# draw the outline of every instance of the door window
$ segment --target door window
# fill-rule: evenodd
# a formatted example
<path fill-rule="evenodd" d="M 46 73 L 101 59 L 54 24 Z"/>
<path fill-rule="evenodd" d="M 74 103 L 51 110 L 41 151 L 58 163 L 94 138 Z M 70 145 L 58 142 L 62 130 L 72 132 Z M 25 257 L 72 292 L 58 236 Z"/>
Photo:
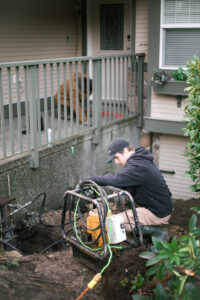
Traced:
<path fill-rule="evenodd" d="M 103 50 L 123 50 L 124 38 L 123 39 L 124 21 L 124 4 L 120 3 L 122 4 L 101 4 L 100 7 L 100 49 Z"/>

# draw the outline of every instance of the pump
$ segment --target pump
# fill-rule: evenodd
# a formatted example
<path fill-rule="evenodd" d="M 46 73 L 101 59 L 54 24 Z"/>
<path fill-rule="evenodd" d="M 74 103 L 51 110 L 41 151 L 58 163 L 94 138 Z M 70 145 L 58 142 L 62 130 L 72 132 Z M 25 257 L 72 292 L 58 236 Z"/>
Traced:
<path fill-rule="evenodd" d="M 61 228 L 63 239 L 72 246 L 74 256 L 89 257 L 99 262 L 104 261 L 111 255 L 112 249 L 118 249 L 118 252 L 125 247 L 137 247 L 141 246 L 143 242 L 143 238 L 136 211 L 134 200 L 130 193 L 124 190 L 110 186 L 101 187 L 91 180 L 83 180 L 78 184 L 74 190 L 67 190 L 64 195 L 64 202 L 62 214 Z M 125 228 L 123 223 L 123 219 L 116 215 L 118 210 L 126 211 L 126 204 L 132 209 L 135 225 L 129 237 L 126 235 Z M 124 244 L 122 248 L 122 243 Z"/>

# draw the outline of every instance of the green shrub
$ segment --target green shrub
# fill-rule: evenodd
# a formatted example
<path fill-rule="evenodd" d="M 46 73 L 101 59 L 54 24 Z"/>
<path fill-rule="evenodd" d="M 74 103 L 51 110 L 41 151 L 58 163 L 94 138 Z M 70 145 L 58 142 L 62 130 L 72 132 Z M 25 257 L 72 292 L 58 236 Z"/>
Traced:
<path fill-rule="evenodd" d="M 189 92 L 186 100 L 187 104 L 185 108 L 185 112 L 186 128 L 184 128 L 184 135 L 190 139 L 187 144 L 185 153 L 188 158 L 189 166 L 189 170 L 185 173 L 189 174 L 193 182 L 192 189 L 195 192 L 200 192 L 200 62 L 199 58 L 195 57 L 194 56 L 193 60 L 188 62 L 186 66 L 187 66 L 187 83 L 189 87 L 185 89 Z"/>
<path fill-rule="evenodd" d="M 189 235 L 184 235 L 178 238 L 174 237 L 172 238 L 171 242 L 164 242 L 160 241 L 155 238 L 152 238 L 155 250 L 153 251 L 140 253 L 140 256 L 148 260 L 146 264 L 148 268 L 146 272 L 145 277 L 137 276 L 132 284 L 133 295 L 133 299 L 138 300 L 142 300 L 161 299 L 166 300 L 171 299 L 175 300 L 182 299 L 184 300 L 199 299 L 200 291 L 196 286 L 196 281 L 199 280 L 200 270 L 200 228 L 196 227 L 197 219 L 196 215 L 193 215 L 190 220 L 189 227 Z M 154 296 L 145 297 L 137 294 L 138 286 L 140 289 L 142 284 L 144 291 L 145 287 L 149 290 L 151 284 L 152 286 Z M 152 282 L 156 286 L 153 288 Z"/>

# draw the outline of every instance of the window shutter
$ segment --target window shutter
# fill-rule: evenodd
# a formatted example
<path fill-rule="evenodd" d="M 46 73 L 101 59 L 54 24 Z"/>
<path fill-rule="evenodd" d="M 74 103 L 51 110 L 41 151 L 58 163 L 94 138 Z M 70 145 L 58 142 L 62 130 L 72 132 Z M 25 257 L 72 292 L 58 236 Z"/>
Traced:
<path fill-rule="evenodd" d="M 164 65 L 169 66 L 183 66 L 185 65 L 187 61 L 192 59 L 194 55 L 200 57 L 200 29 L 167 29 L 165 32 L 165 42 Z"/>
<path fill-rule="evenodd" d="M 163 24 L 185 24 L 200 23 L 200 1 L 198 0 L 166 0 L 164 1 L 163 14 Z"/>

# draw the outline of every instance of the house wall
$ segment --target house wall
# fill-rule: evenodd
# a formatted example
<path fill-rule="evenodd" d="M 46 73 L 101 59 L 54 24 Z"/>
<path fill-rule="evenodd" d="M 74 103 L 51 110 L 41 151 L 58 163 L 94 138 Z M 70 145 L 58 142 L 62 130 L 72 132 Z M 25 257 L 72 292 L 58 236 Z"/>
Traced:
<path fill-rule="evenodd" d="M 190 187 L 192 183 L 191 179 L 184 174 L 189 168 L 187 161 L 187 159 L 184 155 L 185 147 L 187 142 L 187 138 L 183 136 L 171 135 L 157 134 L 158 139 L 156 143 L 154 142 L 157 146 L 153 148 L 153 154 L 159 158 L 157 158 L 159 169 L 163 169 L 169 171 L 174 170 L 177 172 L 173 175 L 167 174 L 163 174 L 170 188 L 174 199 L 185 199 L 198 198 L 199 196 L 191 191 Z M 153 93 L 151 101 L 152 101 L 151 108 L 151 117 L 155 119 L 163 120 L 178 121 L 183 121 L 184 117 L 184 108 L 186 104 L 182 99 L 181 107 L 177 107 L 177 101 L 176 97 L 170 96 L 161 95 L 157 95 Z"/>
<path fill-rule="evenodd" d="M 155 95 L 152 85 L 151 87 L 151 81 L 154 73 L 159 67 L 159 52 L 160 30 L 160 10 L 161 0 L 148 0 L 148 18 L 149 16 L 148 31 L 149 38 L 148 43 L 148 71 L 147 116 L 145 129 L 151 132 L 153 136 L 152 151 L 158 165 L 159 169 L 169 171 L 176 170 L 175 175 L 163 173 L 163 175 L 167 182 L 172 192 L 172 197 L 175 199 L 190 199 L 199 196 L 194 193 L 192 193 L 190 188 L 191 182 L 190 178 L 186 177 L 185 173 L 188 169 L 187 159 L 184 155 L 185 146 L 188 140 L 183 135 L 182 128 L 184 125 L 184 108 L 186 104 L 184 101 L 185 97 L 183 95 L 181 102 L 179 94 L 177 90 L 177 97 L 174 92 L 173 96 L 160 93 Z M 166 70 L 169 75 L 171 70 Z"/>
<path fill-rule="evenodd" d="M 192 192 L 190 187 L 192 182 L 188 175 L 186 178 L 185 172 L 189 169 L 187 159 L 184 155 L 185 147 L 187 142 L 187 138 L 183 136 L 171 135 L 157 134 L 154 140 L 153 155 L 157 157 L 157 161 L 159 169 L 163 169 L 169 171 L 174 170 L 177 172 L 173 175 L 164 173 L 163 175 L 167 182 L 170 188 L 174 199 L 188 199 L 200 197 L 198 195 Z M 155 94 L 152 90 L 151 99 L 151 118 L 160 120 L 179 121 L 184 121 L 184 109 L 186 105 L 186 102 L 184 102 L 185 97 L 182 97 L 180 108 L 178 104 L 178 99 L 174 96 L 165 95 L 159 94 Z"/>
<path fill-rule="evenodd" d="M 153 88 L 152 87 L 151 104 L 151 117 L 154 118 L 167 120 L 182 121 L 183 121 L 184 115 L 184 109 L 186 105 L 186 102 L 184 102 L 184 96 L 181 102 L 180 107 L 177 101 L 177 97 L 167 95 L 157 94 L 153 92 Z"/>
<path fill-rule="evenodd" d="M 60 0 L 56 1 L 38 0 L 29 0 L 31 1 L 21 0 L 18 1 L 12 0 L 1 1 L 0 6 L 0 63 L 7 62 L 57 58 L 81 56 L 82 52 L 81 45 L 82 45 L 81 36 L 81 15 L 75 9 L 75 0 L 70 1 Z M 8 71 L 4 69 L 2 72 L 2 89 L 3 103 L 8 104 L 10 98 L 8 88 L 10 83 L 12 90 L 12 102 L 17 102 L 18 98 L 23 101 L 26 97 L 24 82 L 24 72 L 23 68 L 19 68 L 19 90 L 17 93 L 17 78 L 15 68 L 11 68 L 11 79 L 9 83 Z M 40 67 L 40 97 L 44 97 L 43 84 L 43 69 Z M 50 96 L 51 87 L 50 80 L 50 71 L 47 66 L 47 96 Z M 57 92 L 56 75 L 56 65 L 54 65 L 54 77 L 53 94 Z M 60 68 L 61 83 L 63 82 L 62 78 L 63 74 L 63 67 Z M 67 78 L 69 76 L 67 71 Z"/>
<path fill-rule="evenodd" d="M 197 198 L 200 196 L 196 194 L 191 192 L 190 186 L 192 182 L 189 176 L 184 173 L 189 169 L 186 162 L 186 157 L 184 156 L 184 152 L 187 141 L 187 139 L 183 137 L 178 136 L 166 135 L 160 135 L 160 143 L 159 164 L 159 168 L 163 170 L 174 170 L 176 171 L 175 175 L 169 174 L 164 174 L 165 179 L 172 193 L 172 197 L 175 199 L 182 199 L 186 200 L 194 197 Z"/>
<path fill-rule="evenodd" d="M 81 46 L 80 15 L 74 10 L 75 0 L 68 1 L 62 0 L 53 1 L 43 0 L 42 1 L 36 0 L 17 0 L 19 1 L 9 0 L 0 2 L 0 62 L 21 61 L 27 60 L 68 57 L 79 56 L 81 55 Z M 69 39 L 66 40 L 68 35 Z"/>
<path fill-rule="evenodd" d="M 145 61 L 148 61 L 148 0 L 137 0 L 136 3 L 136 32 L 135 51 L 137 53 L 141 53 L 141 52 L 146 54 L 145 57 Z"/>

